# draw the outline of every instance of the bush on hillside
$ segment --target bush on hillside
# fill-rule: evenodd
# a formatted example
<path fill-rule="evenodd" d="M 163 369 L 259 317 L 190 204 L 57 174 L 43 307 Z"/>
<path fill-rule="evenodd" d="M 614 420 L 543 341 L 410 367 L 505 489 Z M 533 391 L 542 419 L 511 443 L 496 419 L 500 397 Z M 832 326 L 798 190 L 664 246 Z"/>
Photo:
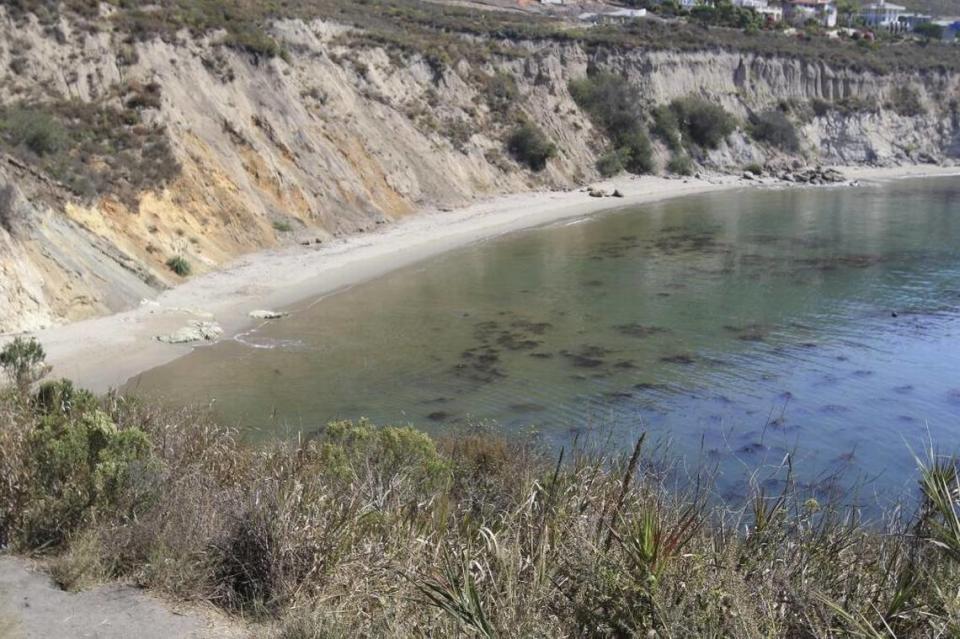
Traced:
<path fill-rule="evenodd" d="M 613 148 L 602 156 L 598 162 L 598 169 L 601 173 L 610 174 L 618 172 L 615 168 L 618 162 L 625 171 L 638 174 L 650 172 L 653 168 L 652 151 L 644 120 L 644 115 L 640 108 L 642 101 L 635 88 L 625 79 L 609 73 L 600 73 L 570 82 L 569 87 L 572 96 L 580 108 L 587 112 L 595 126 L 602 130 L 610 140 Z"/>
<path fill-rule="evenodd" d="M 39 157 L 56 153 L 67 146 L 67 134 L 60 120 L 56 118 L 51 114 L 43 111 L 24 107 L 17 107 L 10 110 L 5 117 L 0 118 L 0 132 L 14 145 L 23 145 Z"/>
<path fill-rule="evenodd" d="M 192 271 L 191 263 L 187 259 L 180 255 L 178 255 L 167 260 L 166 264 L 168 268 L 180 277 L 186 277 L 190 275 Z"/>
<path fill-rule="evenodd" d="M 89 198 L 101 193 L 110 193 L 125 201 L 135 201 L 141 191 L 167 183 L 179 172 L 179 166 L 172 154 L 164 126 L 155 123 L 145 124 L 142 115 L 143 108 L 153 108 L 159 104 L 159 85 L 130 83 L 119 87 L 113 87 L 96 101 L 58 100 L 0 105 L 0 151 L 9 153 L 65 185 L 80 197 Z"/>
<path fill-rule="evenodd" d="M 676 113 L 667 105 L 660 105 L 653 110 L 653 133 L 658 137 L 673 151 L 679 151 L 682 147 L 682 142 L 679 128 L 680 126 Z"/>
<path fill-rule="evenodd" d="M 134 491 L 130 483 L 134 473 L 147 471 L 150 445 L 145 433 L 137 428 L 119 428 L 91 393 L 74 388 L 68 380 L 43 384 L 25 412 L 11 411 L 8 397 L 0 397 L 0 470 L 4 471 L 0 484 L 0 545 L 12 542 L 23 548 L 39 549 L 58 546 L 70 539 L 75 531 L 98 522 L 100 517 L 110 519 L 134 515 L 133 509 L 149 505 L 133 499 Z"/>
<path fill-rule="evenodd" d="M 510 73 L 498 72 L 490 76 L 483 75 L 481 79 L 482 87 L 482 94 L 487 105 L 492 113 L 500 117 L 506 116 L 509 112 L 518 98 L 519 94 L 515 78 Z"/>
<path fill-rule="evenodd" d="M 907 85 L 903 85 L 895 88 L 891 95 L 891 108 L 899 115 L 907 117 L 914 117 L 925 114 L 925 110 L 921 102 L 918 91 L 912 87 Z"/>
<path fill-rule="evenodd" d="M 736 127 L 736 122 L 732 115 L 716 104 L 695 96 L 674 99 L 670 104 L 670 108 L 675 116 L 684 140 L 706 149 L 715 149 Z"/>
<path fill-rule="evenodd" d="M 667 170 L 672 173 L 687 176 L 693 174 L 693 163 L 689 155 L 681 151 L 678 151 L 673 153 L 667 165 Z"/>
<path fill-rule="evenodd" d="M 46 355 L 42 345 L 34 338 L 17 337 L 0 350 L 0 366 L 14 384 L 21 390 L 26 390 L 43 376 L 48 368 L 44 364 Z"/>
<path fill-rule="evenodd" d="M 753 138 L 759 141 L 764 142 L 787 152 L 796 153 L 800 148 L 800 143 L 796 128 L 791 120 L 781 110 L 773 109 L 754 115 L 751 119 L 750 125 L 748 130 Z"/>
<path fill-rule="evenodd" d="M 530 122 L 525 122 L 516 127 L 509 136 L 507 142 L 507 149 L 511 156 L 517 161 L 528 166 L 532 171 L 540 171 L 544 169 L 548 160 L 554 157 L 557 152 L 557 148 L 536 125 Z"/>
<path fill-rule="evenodd" d="M 607 178 L 612 177 L 626 170 L 626 164 L 629 160 L 629 156 L 626 149 L 611 148 L 602 154 L 596 163 L 596 167 L 601 176 Z"/>

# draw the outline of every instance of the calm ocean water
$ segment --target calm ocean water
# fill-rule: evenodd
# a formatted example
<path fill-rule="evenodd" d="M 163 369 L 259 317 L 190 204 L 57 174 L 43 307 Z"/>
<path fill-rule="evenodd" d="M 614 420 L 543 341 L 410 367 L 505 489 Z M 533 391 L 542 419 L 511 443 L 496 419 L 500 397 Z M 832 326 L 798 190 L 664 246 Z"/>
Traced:
<path fill-rule="evenodd" d="M 750 472 L 777 464 L 790 452 L 797 476 L 815 491 L 829 491 L 834 473 L 865 481 L 865 493 L 899 495 L 915 481 L 913 456 L 932 442 L 944 451 L 960 451 L 960 178 L 937 178 L 854 188 L 731 192 L 653 204 L 510 235 L 453 252 L 321 300 L 305 300 L 289 316 L 235 340 L 208 347 L 132 380 L 128 388 L 184 403 L 211 403 L 222 420 L 257 438 L 308 433 L 329 420 L 365 416 L 379 423 L 409 423 L 436 433 L 457 423 L 492 420 L 510 431 L 534 428 L 554 446 L 568 445 L 574 437 L 600 432 L 608 447 L 628 446 L 640 431 L 648 431 L 691 469 L 710 466 L 719 472 L 718 491 L 731 495 L 742 493 Z M 756 477 L 774 487 L 778 479 L 761 471 Z"/>

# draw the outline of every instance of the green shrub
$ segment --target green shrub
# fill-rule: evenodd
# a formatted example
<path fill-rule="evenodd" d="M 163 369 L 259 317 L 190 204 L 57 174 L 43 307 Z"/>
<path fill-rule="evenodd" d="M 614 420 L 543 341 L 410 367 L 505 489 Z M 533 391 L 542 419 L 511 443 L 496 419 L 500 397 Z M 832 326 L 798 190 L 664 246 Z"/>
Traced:
<path fill-rule="evenodd" d="M 95 101 L 57 100 L 0 105 L 0 150 L 11 154 L 65 185 L 80 197 L 89 198 L 101 193 L 110 193 L 127 202 L 135 202 L 142 191 L 169 182 L 179 171 L 179 165 L 173 155 L 163 126 L 143 123 L 141 110 L 159 106 L 159 85 L 130 83 L 112 87 Z"/>
<path fill-rule="evenodd" d="M 286 220 L 276 220 L 272 223 L 272 227 L 277 231 L 283 233 L 287 233 L 292 232 L 293 228 L 290 222 Z"/>
<path fill-rule="evenodd" d="M 668 105 L 660 105 L 653 110 L 653 123 L 654 121 L 653 133 L 659 137 L 671 150 L 676 151 L 682 148 L 682 144 L 678 120 L 675 112 Z"/>
<path fill-rule="evenodd" d="M 600 156 L 596 164 L 597 171 L 604 177 L 608 178 L 618 174 L 625 170 L 625 166 L 629 159 L 629 155 L 627 150 L 622 148 L 614 148 L 608 150 Z"/>
<path fill-rule="evenodd" d="M 752 117 L 749 130 L 753 138 L 759 141 L 764 142 L 788 152 L 795 153 L 800 149 L 800 143 L 795 126 L 782 111 L 774 109 L 762 112 Z"/>
<path fill-rule="evenodd" d="M 46 355 L 42 345 L 34 338 L 27 339 L 17 336 L 13 341 L 9 343 L 0 350 L 0 366 L 11 380 L 22 390 L 26 390 L 47 371 L 44 363 Z"/>
<path fill-rule="evenodd" d="M 586 111 L 594 124 L 604 132 L 611 141 L 613 149 L 604 154 L 598 163 L 598 169 L 603 173 L 618 172 L 618 162 L 622 169 L 634 173 L 648 173 L 653 167 L 651 146 L 640 107 L 641 101 L 637 91 L 624 78 L 608 73 L 600 73 L 570 82 L 569 87 L 572 96 L 580 108 Z"/>
<path fill-rule="evenodd" d="M 685 139 L 703 148 L 714 149 L 735 129 L 736 123 L 732 115 L 727 112 L 720 106 L 701 98 L 693 96 L 675 99 L 670 104 L 670 108 L 676 117 L 679 128 Z"/>
<path fill-rule="evenodd" d="M 65 148 L 67 144 L 67 134 L 61 122 L 51 114 L 43 111 L 27 107 L 17 107 L 10 111 L 0 122 L 0 131 L 14 144 L 21 144 L 38 156 L 43 156 L 55 153 Z"/>
<path fill-rule="evenodd" d="M 505 116 L 511 109 L 519 94 L 515 78 L 510 73 L 498 72 L 490 76 L 484 76 L 482 80 L 483 84 L 482 94 L 491 112 L 498 116 Z"/>
<path fill-rule="evenodd" d="M 387 476 L 399 473 L 411 473 L 419 481 L 425 481 L 431 484 L 445 476 L 448 466 L 438 453 L 435 443 L 427 434 L 411 427 L 378 427 L 365 420 L 354 421 L 344 420 L 327 424 L 311 444 L 318 447 L 323 472 L 348 480 L 354 470 L 374 460 Z"/>
<path fill-rule="evenodd" d="M 744 168 L 745 171 L 758 176 L 763 173 L 763 168 L 760 164 L 756 163 L 749 163 Z"/>
<path fill-rule="evenodd" d="M 176 274 L 181 277 L 186 277 L 190 275 L 192 271 L 192 268 L 188 260 L 182 256 L 178 255 L 170 258 L 166 263 L 167 267 Z"/>
<path fill-rule="evenodd" d="M 73 530 L 100 510 L 110 514 L 134 464 L 145 462 L 149 455 L 149 443 L 144 432 L 136 429 L 119 430 L 106 413 L 85 403 L 69 408 L 64 403 L 52 403 L 50 412 L 41 412 L 39 424 L 29 437 L 30 463 L 34 480 L 30 488 L 34 493 L 32 501 L 23 514 L 22 530 L 23 542 L 30 547 L 61 544 Z M 68 395 L 77 396 L 71 387 L 49 392 L 62 398 Z"/>
<path fill-rule="evenodd" d="M 224 41 L 224 45 L 258 56 L 270 58 L 279 56 L 286 59 L 287 53 L 280 44 L 257 25 L 244 25 L 229 30 Z"/>
<path fill-rule="evenodd" d="M 546 162 L 557 154 L 556 147 L 537 126 L 530 122 L 526 122 L 514 128 L 507 141 L 507 150 L 514 159 L 521 163 L 526 164 L 532 171 L 542 171 L 546 166 Z"/>
<path fill-rule="evenodd" d="M 672 173 L 687 176 L 692 174 L 693 170 L 693 164 L 689 155 L 681 151 L 678 151 L 673 154 L 667 165 L 667 170 Z"/>

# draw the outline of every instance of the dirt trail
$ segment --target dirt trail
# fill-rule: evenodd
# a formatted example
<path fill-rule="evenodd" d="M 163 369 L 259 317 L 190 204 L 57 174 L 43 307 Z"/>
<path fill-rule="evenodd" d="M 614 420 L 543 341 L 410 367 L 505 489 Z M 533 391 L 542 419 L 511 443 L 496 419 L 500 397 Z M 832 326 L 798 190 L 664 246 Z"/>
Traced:
<path fill-rule="evenodd" d="M 241 639 L 251 635 L 214 612 L 196 608 L 175 607 L 141 590 L 128 586 L 113 584 L 78 593 L 65 592 L 57 588 L 48 575 L 38 570 L 28 559 L 0 556 L 0 639 Z"/>

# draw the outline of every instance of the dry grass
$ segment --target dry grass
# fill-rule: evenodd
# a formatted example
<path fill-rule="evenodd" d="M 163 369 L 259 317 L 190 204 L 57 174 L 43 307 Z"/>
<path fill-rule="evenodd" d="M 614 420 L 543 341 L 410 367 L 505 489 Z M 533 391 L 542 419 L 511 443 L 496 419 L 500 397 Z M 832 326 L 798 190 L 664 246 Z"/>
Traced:
<path fill-rule="evenodd" d="M 856 511 L 813 502 L 790 490 L 771 495 L 757 489 L 741 508 L 709 506 L 704 489 L 667 490 L 639 441 L 631 456 L 604 456 L 579 448 L 558 459 L 534 443 L 478 429 L 435 440 L 409 428 L 377 428 L 365 423 L 334 423 L 306 441 L 250 449 L 198 412 L 161 410 L 122 399 L 54 401 L 29 404 L 10 398 L 0 401 L 0 520 L 5 538 L 17 551 L 54 555 L 58 579 L 70 585 L 89 579 L 124 579 L 186 599 L 203 600 L 264 623 L 283 639 L 344 636 L 615 637 L 946 637 L 960 634 L 960 532 L 955 465 L 940 458 L 920 470 L 922 500 L 914 516 L 896 515 L 869 526 L 860 522 Z M 93 414 L 107 415 L 118 433 L 144 434 L 151 446 L 146 454 L 132 448 L 110 458 L 115 483 L 107 494 L 94 482 L 82 513 L 46 543 L 30 533 L 29 513 L 58 494 L 45 471 L 49 447 L 37 448 L 36 432 L 66 433 Z M 97 463 L 92 477 L 104 475 Z"/>

